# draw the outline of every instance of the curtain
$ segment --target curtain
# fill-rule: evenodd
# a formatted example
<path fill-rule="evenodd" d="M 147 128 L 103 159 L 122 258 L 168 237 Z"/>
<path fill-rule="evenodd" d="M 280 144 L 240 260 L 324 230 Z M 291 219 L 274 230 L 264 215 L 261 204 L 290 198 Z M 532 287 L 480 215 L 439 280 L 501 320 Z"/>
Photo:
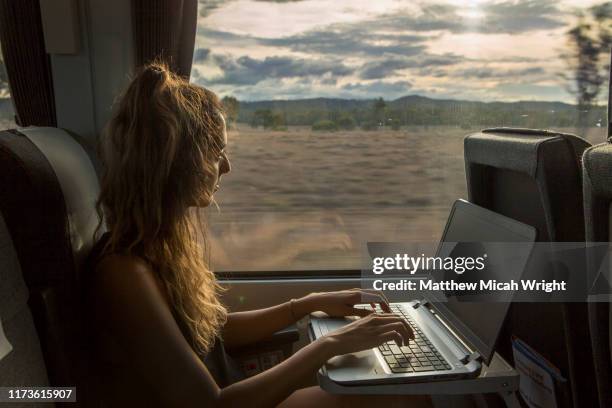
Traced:
<path fill-rule="evenodd" d="M 39 0 L 0 0 L 0 41 L 13 102 L 16 114 L 16 123 L 20 126 L 56 126 L 55 105 L 50 60 L 45 50 Z"/>
<path fill-rule="evenodd" d="M 167 63 L 174 72 L 188 79 L 190 75 L 194 48 L 197 20 L 197 0 L 132 0 L 132 17 L 134 33 L 136 59 L 137 67 L 156 59 L 160 59 Z"/>

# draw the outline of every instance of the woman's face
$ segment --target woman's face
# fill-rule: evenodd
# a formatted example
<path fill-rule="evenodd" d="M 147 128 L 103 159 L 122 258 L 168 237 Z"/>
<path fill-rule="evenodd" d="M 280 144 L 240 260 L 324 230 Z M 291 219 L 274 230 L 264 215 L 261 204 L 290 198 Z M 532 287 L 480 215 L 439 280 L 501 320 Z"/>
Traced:
<path fill-rule="evenodd" d="M 231 168 L 230 162 L 226 152 L 227 140 L 227 132 L 224 118 L 221 115 L 223 123 L 223 134 L 221 150 L 219 154 L 213 157 L 213 172 L 212 177 L 207 177 L 205 182 L 206 184 L 205 188 L 208 193 L 212 197 L 220 187 L 220 179 L 222 175 L 230 172 Z M 208 206 L 211 201 L 205 200 L 209 202 L 203 203 L 203 206 Z"/>

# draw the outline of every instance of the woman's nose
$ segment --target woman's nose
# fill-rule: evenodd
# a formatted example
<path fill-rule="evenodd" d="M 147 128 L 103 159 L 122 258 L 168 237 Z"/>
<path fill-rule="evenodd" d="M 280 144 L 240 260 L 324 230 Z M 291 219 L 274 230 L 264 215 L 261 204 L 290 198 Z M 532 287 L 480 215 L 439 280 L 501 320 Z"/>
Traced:
<path fill-rule="evenodd" d="M 220 173 L 223 174 L 229 173 L 231 170 L 231 165 L 229 159 L 226 157 L 224 157 L 222 161 L 221 166 Z"/>

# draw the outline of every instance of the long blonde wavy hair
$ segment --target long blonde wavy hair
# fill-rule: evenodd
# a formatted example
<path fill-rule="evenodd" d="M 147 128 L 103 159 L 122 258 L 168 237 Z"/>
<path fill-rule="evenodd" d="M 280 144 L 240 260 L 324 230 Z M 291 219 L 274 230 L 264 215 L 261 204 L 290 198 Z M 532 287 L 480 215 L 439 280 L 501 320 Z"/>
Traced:
<path fill-rule="evenodd" d="M 165 288 L 178 323 L 182 326 L 196 352 L 203 354 L 209 350 L 226 319 L 226 310 L 219 300 L 220 287 L 209 267 L 204 223 L 196 207 L 197 203 L 214 203 L 207 178 L 216 176 L 213 165 L 223 146 L 224 123 L 218 98 L 210 91 L 187 81 L 171 72 L 165 63 L 155 62 L 143 67 L 135 76 L 122 96 L 100 142 L 99 151 L 104 168 L 97 208 L 102 223 L 105 222 L 110 235 L 102 253 L 118 253 L 140 256 L 149 262 Z"/>

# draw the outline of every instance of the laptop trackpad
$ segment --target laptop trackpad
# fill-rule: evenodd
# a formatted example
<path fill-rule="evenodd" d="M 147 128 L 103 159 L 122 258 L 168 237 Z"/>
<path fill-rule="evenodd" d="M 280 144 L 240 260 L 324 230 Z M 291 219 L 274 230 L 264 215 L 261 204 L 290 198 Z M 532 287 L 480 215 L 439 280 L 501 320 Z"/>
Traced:
<path fill-rule="evenodd" d="M 337 382 L 352 381 L 363 379 L 368 379 L 379 374 L 385 374 L 374 352 L 370 349 L 363 351 L 337 356 L 329 360 L 326 364 L 326 368 L 330 379 Z M 329 318 L 318 321 L 323 335 L 336 330 L 350 323 L 356 319 L 350 318 Z"/>
<path fill-rule="evenodd" d="M 355 319 L 351 318 L 327 318 L 319 320 L 319 324 L 321 331 L 323 335 L 336 330 L 350 323 Z"/>

